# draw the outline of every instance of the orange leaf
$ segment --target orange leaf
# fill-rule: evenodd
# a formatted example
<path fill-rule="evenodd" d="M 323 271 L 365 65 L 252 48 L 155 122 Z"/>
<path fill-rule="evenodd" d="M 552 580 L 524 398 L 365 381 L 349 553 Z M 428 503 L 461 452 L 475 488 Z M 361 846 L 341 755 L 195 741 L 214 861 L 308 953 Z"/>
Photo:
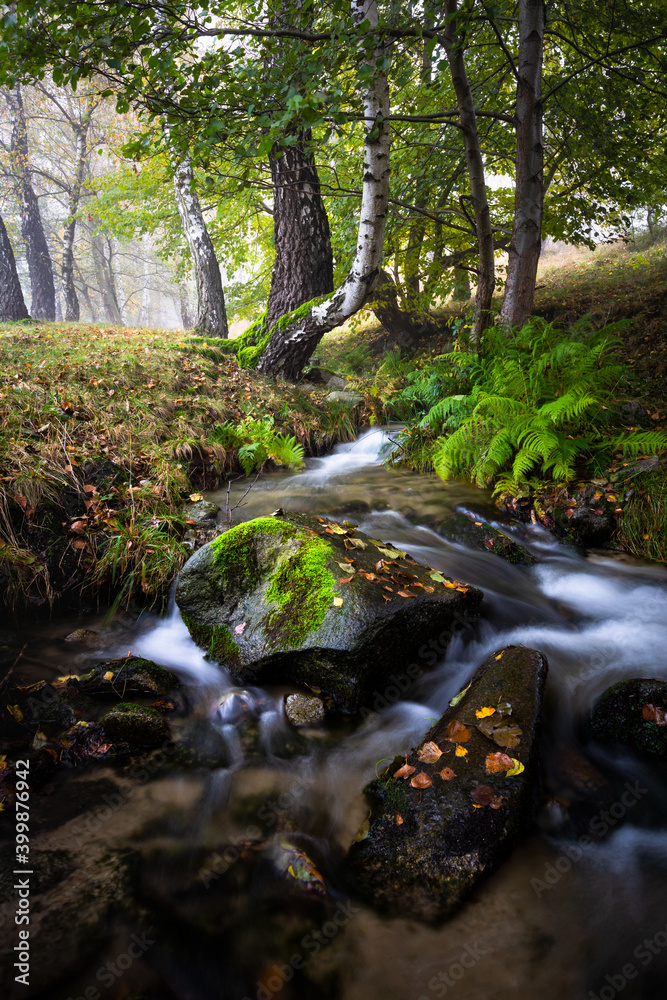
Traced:
<path fill-rule="evenodd" d="M 447 727 L 445 738 L 449 741 L 456 743 L 463 743 L 468 741 L 472 735 L 470 729 L 457 720 L 452 720 Z"/>
<path fill-rule="evenodd" d="M 407 778 L 415 772 L 416 768 L 406 763 L 393 774 L 393 778 Z"/>
<path fill-rule="evenodd" d="M 481 719 L 490 716 L 494 714 L 496 710 L 492 707 L 485 706 L 475 711 L 476 718 Z"/>
<path fill-rule="evenodd" d="M 339 581 L 341 584 L 345 583 L 349 583 L 354 578 L 351 576 L 347 578 L 340 578 Z"/>
<path fill-rule="evenodd" d="M 440 775 L 444 780 L 450 780 L 456 776 L 454 771 L 450 767 L 446 767 L 441 770 Z"/>
<path fill-rule="evenodd" d="M 416 597 L 416 595 L 412 593 L 408 592 L 404 590 L 400 590 L 399 592 L 398 590 L 398 595 L 405 598 L 412 598 Z"/>
<path fill-rule="evenodd" d="M 487 755 L 485 763 L 487 773 L 492 773 L 510 770 L 514 765 L 513 759 L 507 754 L 500 752 L 495 752 Z"/>
<path fill-rule="evenodd" d="M 400 814 L 396 814 L 395 821 L 397 826 L 398 825 L 402 825 L 404 822 L 403 818 Z"/>
<path fill-rule="evenodd" d="M 424 789 L 432 786 L 432 780 L 426 773 L 422 771 L 412 777 L 410 784 L 416 788 Z"/>

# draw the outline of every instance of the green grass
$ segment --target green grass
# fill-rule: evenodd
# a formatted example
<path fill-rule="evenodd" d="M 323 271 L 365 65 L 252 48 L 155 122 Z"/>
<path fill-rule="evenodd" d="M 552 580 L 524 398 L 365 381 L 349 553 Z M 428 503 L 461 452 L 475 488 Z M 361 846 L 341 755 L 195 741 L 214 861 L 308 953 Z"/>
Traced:
<path fill-rule="evenodd" d="M 236 358 L 184 340 L 182 331 L 162 331 L 102 326 L 28 322 L 0 325 L 0 585 L 8 605 L 52 603 L 63 588 L 88 586 L 99 595 L 129 600 L 136 596 L 148 603 L 162 600 L 167 584 L 189 553 L 182 540 L 185 527 L 180 510 L 192 490 L 212 489 L 232 474 L 241 474 L 263 462 L 297 464 L 304 455 L 320 454 L 357 433 L 349 412 L 325 401 L 327 390 L 307 390 L 239 368 Z M 232 429 L 233 435 L 220 435 L 220 427 Z"/>
<path fill-rule="evenodd" d="M 631 493 L 624 507 L 623 516 L 616 534 L 616 540 L 627 551 L 640 557 L 664 562 L 667 561 L 667 469 L 663 468 L 640 474 L 630 483 Z"/>

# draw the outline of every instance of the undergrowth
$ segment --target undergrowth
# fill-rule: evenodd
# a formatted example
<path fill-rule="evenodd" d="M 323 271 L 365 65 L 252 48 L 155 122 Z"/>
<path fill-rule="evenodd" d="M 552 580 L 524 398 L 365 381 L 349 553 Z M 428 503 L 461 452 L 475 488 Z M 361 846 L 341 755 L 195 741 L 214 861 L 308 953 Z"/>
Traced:
<path fill-rule="evenodd" d="M 417 374 L 392 402 L 395 408 L 412 406 L 416 413 L 402 440 L 403 458 L 423 469 L 431 463 L 442 479 L 465 478 L 481 486 L 494 485 L 496 494 L 523 496 L 545 480 L 566 483 L 579 476 L 583 467 L 604 468 L 615 451 L 632 456 L 661 451 L 667 448 L 667 436 L 660 430 L 630 431 L 614 427 L 614 403 L 626 370 L 618 357 L 620 324 L 594 330 L 584 319 L 566 333 L 537 317 L 509 338 L 495 328 L 486 333 L 482 357 L 461 351 L 451 352 Z M 419 420 L 419 411 L 441 392 L 441 396 Z M 445 387 L 453 382 L 460 391 L 445 396 Z"/>
<path fill-rule="evenodd" d="M 192 490 L 213 489 L 230 476 L 253 471 L 268 463 L 298 467 L 305 455 L 322 454 L 338 442 L 352 439 L 357 431 L 352 413 L 326 403 L 326 391 L 307 390 L 241 369 L 223 340 L 216 346 L 184 342 L 182 332 L 30 322 L 0 325 L 0 414 L 3 430 L 0 440 L 0 596 L 9 607 L 50 604 L 61 595 L 88 587 L 92 596 L 101 600 L 120 596 L 125 603 L 134 596 L 149 604 L 163 600 L 167 585 L 187 555 L 182 505 Z"/>

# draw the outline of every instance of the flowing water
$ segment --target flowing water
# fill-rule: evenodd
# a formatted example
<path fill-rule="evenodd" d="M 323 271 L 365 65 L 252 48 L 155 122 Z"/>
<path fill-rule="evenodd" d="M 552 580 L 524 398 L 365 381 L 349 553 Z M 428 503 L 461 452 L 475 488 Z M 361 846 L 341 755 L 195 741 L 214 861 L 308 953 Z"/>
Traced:
<path fill-rule="evenodd" d="M 30 630 L 22 668 L 25 679 L 84 670 L 89 663 L 132 651 L 173 669 L 185 683 L 189 709 L 175 725 L 178 737 L 196 741 L 204 766 L 186 766 L 176 753 L 166 768 L 120 773 L 110 766 L 83 769 L 56 782 L 49 805 L 35 803 L 35 832 L 43 849 L 72 851 L 98 858 L 117 851 L 129 862 L 131 906 L 103 919 L 95 946 L 83 941 L 79 966 L 39 995 L 55 999 L 93 995 L 164 1000 L 335 998 L 342 1000 L 433 1000 L 444 996 L 469 1000 L 664 997 L 667 972 L 667 799 L 663 766 L 588 741 L 584 721 L 596 696 L 621 677 L 667 677 L 667 576 L 661 568 L 602 553 L 581 557 L 536 526 L 499 524 L 490 496 L 472 488 L 384 467 L 392 432 L 373 430 L 295 475 L 273 473 L 262 478 L 234 514 L 236 520 L 269 514 L 279 507 L 354 520 L 365 531 L 407 550 L 419 561 L 482 588 L 485 597 L 482 621 L 456 638 L 426 675 L 403 694 L 391 684 L 377 696 L 376 713 L 362 723 L 346 722 L 294 736 L 281 711 L 285 689 L 241 690 L 194 646 L 174 607 L 165 618 L 120 616 L 110 625 L 91 617 Z M 550 663 L 543 737 L 544 783 L 538 826 L 493 876 L 481 883 L 458 915 L 439 928 L 379 916 L 345 893 L 343 855 L 368 812 L 361 793 L 380 760 L 410 750 L 488 653 L 511 642 L 543 650 Z M 443 538 L 437 527 L 455 508 L 494 523 L 538 557 L 535 567 L 517 566 Z M 290 888 L 289 865 L 311 866 L 326 885 L 328 905 L 317 892 Z M 131 932 L 148 927 L 150 943 L 125 972 L 113 965 Z M 99 628 L 97 644 L 76 653 L 61 637 L 75 627 Z M 113 781 L 121 788 L 120 802 L 99 796 Z M 77 941 L 77 914 L 69 913 L 72 941 Z M 244 494 L 238 483 L 232 504 Z"/>

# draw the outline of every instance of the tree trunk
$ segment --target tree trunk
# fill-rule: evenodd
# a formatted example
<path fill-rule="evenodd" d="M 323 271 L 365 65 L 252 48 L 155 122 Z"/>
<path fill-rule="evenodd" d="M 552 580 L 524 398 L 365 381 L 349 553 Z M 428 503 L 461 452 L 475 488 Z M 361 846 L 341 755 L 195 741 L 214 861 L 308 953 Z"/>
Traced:
<path fill-rule="evenodd" d="M 181 284 L 178 285 L 179 305 L 182 324 L 183 329 L 188 330 L 194 328 L 194 318 L 192 315 L 189 295 L 186 287 Z"/>
<path fill-rule="evenodd" d="M 172 163 L 174 174 L 174 189 L 180 218 L 192 257 L 197 289 L 197 313 L 195 332 L 201 336 L 224 339 L 228 338 L 228 325 L 220 269 L 194 186 L 194 176 L 190 158 L 185 158 L 179 163 Z"/>
<path fill-rule="evenodd" d="M 93 106 L 92 100 L 90 100 L 86 114 L 80 124 L 72 125 L 75 131 L 76 143 L 76 155 L 74 179 L 69 193 L 68 218 L 64 225 L 62 269 L 62 286 L 65 303 L 65 321 L 76 322 L 80 319 L 80 307 L 74 280 L 74 246 L 76 226 L 75 214 L 78 210 L 83 184 L 86 163 L 87 133 Z"/>
<path fill-rule="evenodd" d="M 509 262 L 501 320 L 504 327 L 521 328 L 532 312 L 537 271 L 541 247 L 541 231 L 544 195 L 543 184 L 543 111 L 541 87 L 545 18 L 545 6 L 543 0 L 521 0 L 519 15 L 519 57 L 515 122 L 517 139 L 515 204 L 513 227 L 509 250 Z"/>
<path fill-rule="evenodd" d="M 107 321 L 117 325 L 122 324 L 122 319 L 111 262 L 106 258 L 100 237 L 98 233 L 91 238 L 91 249 L 104 313 Z"/>
<path fill-rule="evenodd" d="M 328 218 L 320 190 L 319 178 L 313 157 L 305 150 L 310 137 L 310 130 L 300 130 L 298 143 L 287 147 L 275 146 L 270 158 L 273 189 L 274 238 L 276 253 L 268 304 L 266 328 L 270 330 L 280 318 L 309 300 L 333 292 L 333 259 Z"/>
<path fill-rule="evenodd" d="M 472 344 L 478 350 L 483 332 L 491 321 L 491 305 L 495 282 L 494 242 L 487 196 L 483 158 L 480 144 L 473 96 L 467 76 L 461 36 L 454 29 L 458 0 L 447 0 L 446 9 L 450 23 L 444 35 L 439 38 L 446 52 L 460 116 L 470 185 L 470 196 L 473 207 L 479 258 L 472 336 Z"/>
<path fill-rule="evenodd" d="M 327 301 L 310 309 L 304 316 L 273 333 L 259 362 L 257 369 L 265 373 L 292 378 L 297 377 L 324 334 L 344 322 L 366 303 L 378 279 L 382 260 L 389 188 L 390 161 L 389 90 L 386 71 L 378 71 L 363 99 L 365 140 L 362 193 L 356 252 L 351 268 L 344 282 Z M 378 24 L 377 0 L 352 0 L 352 12 L 356 22 L 361 25 L 366 19 L 373 28 Z M 373 55 L 377 64 L 388 54 L 385 46 L 378 46 Z"/>
<path fill-rule="evenodd" d="M 0 216 L 0 321 L 17 321 L 30 318 L 24 299 L 17 271 L 14 255 L 4 223 Z"/>
<path fill-rule="evenodd" d="M 32 297 L 31 312 L 33 318 L 54 321 L 56 313 L 55 302 L 55 288 L 51 258 L 43 227 L 38 200 L 33 187 L 29 159 L 27 127 L 21 90 L 18 83 L 13 91 L 7 91 L 5 96 L 9 107 L 12 126 L 10 150 L 10 161 L 14 179 L 14 185 L 20 212 L 22 236 L 26 244 L 28 269 L 30 276 Z"/>

